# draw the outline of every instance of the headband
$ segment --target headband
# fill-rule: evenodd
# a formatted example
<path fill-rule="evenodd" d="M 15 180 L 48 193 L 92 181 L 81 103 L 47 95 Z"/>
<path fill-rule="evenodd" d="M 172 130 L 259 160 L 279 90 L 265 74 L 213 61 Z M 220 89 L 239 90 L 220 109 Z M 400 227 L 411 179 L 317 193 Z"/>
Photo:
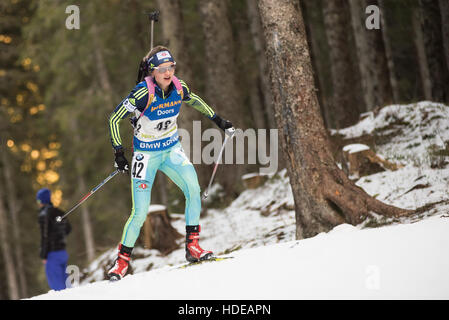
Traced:
<path fill-rule="evenodd" d="M 175 61 L 171 54 L 168 50 L 166 50 L 158 52 L 151 57 L 147 60 L 147 65 L 148 67 L 151 71 L 156 67 L 163 63 L 168 62 L 175 62 Z"/>

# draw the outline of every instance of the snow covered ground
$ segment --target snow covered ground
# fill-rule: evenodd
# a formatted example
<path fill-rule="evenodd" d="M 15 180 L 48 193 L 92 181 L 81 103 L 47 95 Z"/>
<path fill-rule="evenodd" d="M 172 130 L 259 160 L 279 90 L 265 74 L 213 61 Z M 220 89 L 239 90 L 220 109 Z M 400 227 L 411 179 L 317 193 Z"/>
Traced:
<path fill-rule="evenodd" d="M 216 253 L 235 257 L 228 260 L 204 264 L 183 269 L 176 268 L 184 262 L 183 239 L 180 239 L 180 249 L 162 257 L 157 251 L 136 248 L 135 253 L 140 257 L 132 261 L 134 272 L 115 284 L 104 281 L 104 263 L 117 254 L 114 248 L 103 254 L 83 272 L 87 275 L 79 286 L 59 292 L 51 291 L 32 299 L 161 299 L 165 300 L 182 299 L 275 299 L 449 299 L 449 197 L 448 193 L 449 169 L 444 153 L 436 153 L 446 147 L 449 140 L 449 113 L 444 105 L 423 102 L 415 105 L 385 107 L 376 115 L 372 114 L 353 127 L 340 130 L 340 134 L 353 138 L 365 134 L 396 132 L 390 142 L 376 146 L 376 153 L 392 161 L 399 161 L 405 166 L 397 171 L 386 171 L 360 178 L 356 183 L 374 197 L 389 204 L 411 209 L 433 203 L 438 203 L 421 214 L 399 219 L 388 219 L 376 216 L 357 226 L 345 224 L 309 239 L 295 240 L 295 223 L 293 198 L 285 169 L 272 177 L 261 187 L 244 191 L 230 206 L 223 210 L 213 209 L 202 220 L 201 246 Z M 172 223 L 184 235 L 184 220 L 181 216 Z M 438 166 L 433 165 L 436 154 Z"/>
<path fill-rule="evenodd" d="M 34 297 L 38 299 L 193 299 L 213 299 L 274 299 L 449 299 L 449 256 L 448 252 L 449 234 L 449 218 L 437 215 L 415 223 L 403 225 L 399 224 L 373 229 L 361 229 L 348 225 L 340 225 L 327 234 L 320 234 L 310 239 L 286 242 L 237 251 L 232 254 L 235 258 L 218 262 L 209 263 L 183 269 L 167 266 L 159 269 L 127 276 L 119 282 L 113 283 L 103 281 Z"/>

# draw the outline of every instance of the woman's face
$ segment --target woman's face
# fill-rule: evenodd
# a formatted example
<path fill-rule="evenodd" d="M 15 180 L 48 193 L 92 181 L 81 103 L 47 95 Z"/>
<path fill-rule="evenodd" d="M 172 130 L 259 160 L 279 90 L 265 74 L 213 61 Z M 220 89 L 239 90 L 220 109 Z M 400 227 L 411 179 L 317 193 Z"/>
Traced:
<path fill-rule="evenodd" d="M 164 90 L 166 90 L 172 81 L 172 78 L 174 74 L 174 63 L 172 62 L 165 62 L 158 66 L 158 69 L 154 70 L 153 70 L 152 74 L 154 77 L 159 86 Z"/>

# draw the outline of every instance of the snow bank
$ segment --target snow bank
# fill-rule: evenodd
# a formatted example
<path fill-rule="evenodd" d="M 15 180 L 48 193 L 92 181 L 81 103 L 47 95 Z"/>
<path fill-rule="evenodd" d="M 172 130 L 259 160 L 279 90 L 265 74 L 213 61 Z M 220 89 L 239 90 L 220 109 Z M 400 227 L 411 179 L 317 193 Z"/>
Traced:
<path fill-rule="evenodd" d="M 34 299 L 172 299 L 190 300 L 259 299 L 287 300 L 292 299 L 449 299 L 449 256 L 446 251 L 449 241 L 449 218 L 439 215 L 416 223 L 390 226 L 373 229 L 362 229 L 348 225 L 340 225 L 327 234 L 320 234 L 307 240 L 291 241 L 249 249 L 243 249 L 233 253 L 234 259 L 204 264 L 184 269 L 168 266 L 160 269 L 127 276 L 117 283 L 100 282 L 38 296 Z"/>
<path fill-rule="evenodd" d="M 374 149 L 376 153 L 381 154 L 388 160 L 399 161 L 405 164 L 412 164 L 416 166 L 425 166 L 429 167 L 432 163 L 432 157 L 440 151 L 445 149 L 449 141 L 449 107 L 443 104 L 426 101 L 407 105 L 392 105 L 381 108 L 377 114 L 371 112 L 365 113 L 365 118 L 353 126 L 339 130 L 331 130 L 331 135 L 340 134 L 345 139 L 360 137 L 366 135 L 370 135 L 374 137 L 377 143 Z"/>

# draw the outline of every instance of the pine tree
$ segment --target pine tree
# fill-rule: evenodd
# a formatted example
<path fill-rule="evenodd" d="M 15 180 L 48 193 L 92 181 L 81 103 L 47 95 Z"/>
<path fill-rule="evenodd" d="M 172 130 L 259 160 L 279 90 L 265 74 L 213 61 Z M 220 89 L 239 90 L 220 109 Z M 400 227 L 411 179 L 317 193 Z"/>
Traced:
<path fill-rule="evenodd" d="M 354 84 L 358 82 L 357 71 L 356 66 L 352 63 L 351 54 L 352 45 L 348 36 L 350 33 L 350 16 L 346 1 L 338 0 L 323 1 L 323 13 L 326 30 L 327 40 L 329 44 L 329 51 L 331 62 L 332 85 L 333 89 L 331 109 L 336 118 L 335 124 L 337 129 L 346 127 L 357 122 L 361 113 L 367 110 L 360 108 L 354 92 Z"/>
<path fill-rule="evenodd" d="M 359 70 L 361 77 L 362 89 L 367 110 L 372 110 L 377 107 L 382 107 L 388 104 L 391 104 L 393 100 L 389 72 L 381 30 L 374 29 L 370 30 L 366 29 L 365 21 L 367 18 L 365 11 L 369 5 L 378 5 L 376 0 L 349 0 L 349 4 L 351 13 L 351 20 L 356 44 Z"/>
<path fill-rule="evenodd" d="M 396 216 L 408 213 L 408 211 L 387 205 L 371 197 L 353 183 L 335 163 L 330 147 L 316 95 L 308 45 L 307 45 L 305 29 L 299 4 L 291 0 L 276 1 L 272 0 L 263 0 L 259 2 L 266 41 L 268 46 L 267 57 L 269 64 L 270 76 L 276 111 L 278 128 L 282 129 L 281 139 L 282 147 L 286 156 L 287 168 L 295 202 L 296 220 L 296 239 L 308 238 L 322 232 L 328 231 L 337 225 L 346 222 L 355 225 L 361 222 L 372 212 L 388 216 Z"/>
<path fill-rule="evenodd" d="M 205 50 L 206 75 L 207 79 L 206 90 L 206 95 L 210 104 L 221 117 L 232 120 L 234 127 L 239 128 L 245 128 L 247 126 L 244 120 L 247 113 L 242 100 L 242 88 L 238 86 L 238 78 L 236 72 L 236 58 L 235 54 L 236 50 L 230 22 L 228 18 L 228 1 L 216 0 L 202 0 L 199 2 L 202 19 L 202 27 L 204 36 Z M 224 188 L 227 194 L 234 196 L 236 192 L 236 183 L 243 172 L 243 166 L 237 165 L 221 179 Z"/>
<path fill-rule="evenodd" d="M 0 192 L 6 226 L 5 235 L 8 239 L 1 245 L 7 245 L 10 252 L 9 256 L 2 262 L 13 264 L 13 269 L 8 282 L 17 281 L 17 284 L 10 284 L 10 297 L 17 298 L 26 297 L 40 285 L 33 277 L 32 270 L 41 265 L 37 255 L 26 254 L 29 250 L 37 249 L 38 243 L 35 238 L 38 234 L 34 187 L 33 179 L 39 174 L 43 174 L 38 165 L 46 162 L 39 154 L 39 150 L 48 145 L 48 140 L 45 136 L 40 126 L 42 111 L 45 107 L 42 103 L 41 88 L 37 83 L 37 75 L 40 69 L 39 65 L 32 60 L 27 53 L 22 54 L 25 37 L 23 29 L 28 23 L 35 10 L 35 5 L 27 1 L 1 2 L 0 37 L 1 56 L 0 63 L 0 144 L 1 155 L 0 160 L 0 183 L 3 187 L 3 192 Z M 53 160 L 48 158 L 48 164 L 54 164 Z"/>
<path fill-rule="evenodd" d="M 422 83 L 425 99 L 435 101 L 442 102 L 447 101 L 447 95 L 449 95 L 449 87 L 447 84 L 449 81 L 449 74 L 445 59 L 440 10 L 438 2 L 430 0 L 419 0 L 419 5 L 415 7 L 413 24 L 416 37 L 415 43 L 417 51 Z"/>

